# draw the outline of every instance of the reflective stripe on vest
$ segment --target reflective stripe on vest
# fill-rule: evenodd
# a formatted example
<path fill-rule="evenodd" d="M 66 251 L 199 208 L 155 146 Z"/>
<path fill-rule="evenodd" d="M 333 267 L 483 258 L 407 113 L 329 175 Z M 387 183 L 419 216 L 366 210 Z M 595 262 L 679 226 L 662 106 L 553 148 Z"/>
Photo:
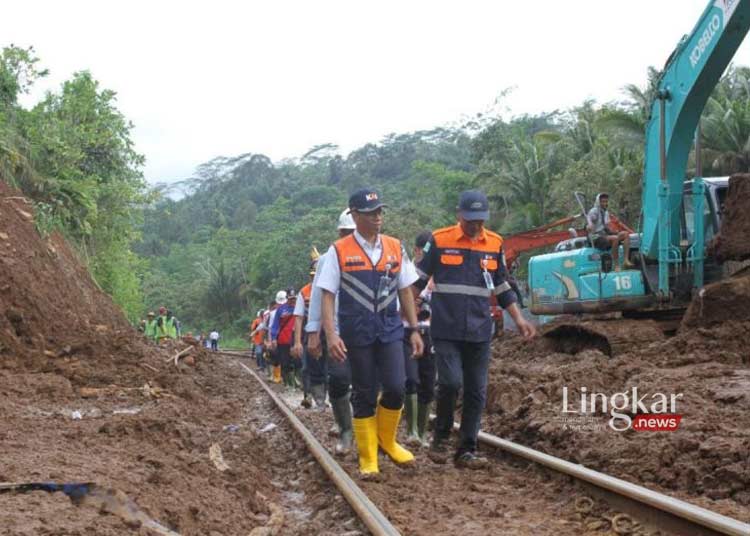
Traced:
<path fill-rule="evenodd" d="M 398 282 L 403 260 L 401 242 L 394 238 L 381 235 L 382 255 L 375 266 L 354 236 L 350 235 L 334 243 L 340 267 L 339 309 L 338 314 L 340 331 L 347 344 L 368 345 L 378 340 L 385 343 L 393 342 L 403 337 L 403 327 L 396 303 L 398 296 Z M 383 276 L 389 277 L 387 288 L 379 289 Z M 382 295 L 378 295 L 379 290 L 383 291 Z"/>
<path fill-rule="evenodd" d="M 373 266 L 368 256 L 363 250 L 352 234 L 335 243 L 339 259 L 341 275 L 341 289 L 356 302 L 369 312 L 377 313 L 384 310 L 396 299 L 398 290 L 398 273 L 400 272 L 402 259 L 400 242 L 390 237 L 381 235 L 382 255 L 376 266 Z M 356 276 L 363 272 L 374 272 L 378 274 L 378 279 L 386 275 L 391 279 L 388 286 L 388 292 L 386 296 L 376 296 L 377 288 L 373 288 Z"/>

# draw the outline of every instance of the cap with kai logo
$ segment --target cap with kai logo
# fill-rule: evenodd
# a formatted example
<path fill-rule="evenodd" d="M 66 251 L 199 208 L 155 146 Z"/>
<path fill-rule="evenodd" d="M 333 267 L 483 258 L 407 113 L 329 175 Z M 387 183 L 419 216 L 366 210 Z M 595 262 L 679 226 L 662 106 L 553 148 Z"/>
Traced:
<path fill-rule="evenodd" d="M 462 217 L 466 220 L 470 221 L 485 220 L 489 220 L 489 207 L 488 200 L 485 194 L 477 190 L 466 191 L 461 194 L 457 209 Z"/>
<path fill-rule="evenodd" d="M 371 188 L 363 188 L 353 193 L 349 199 L 349 211 L 364 212 L 371 212 L 383 207 L 387 207 L 387 205 L 382 202 L 379 193 L 375 190 Z"/>

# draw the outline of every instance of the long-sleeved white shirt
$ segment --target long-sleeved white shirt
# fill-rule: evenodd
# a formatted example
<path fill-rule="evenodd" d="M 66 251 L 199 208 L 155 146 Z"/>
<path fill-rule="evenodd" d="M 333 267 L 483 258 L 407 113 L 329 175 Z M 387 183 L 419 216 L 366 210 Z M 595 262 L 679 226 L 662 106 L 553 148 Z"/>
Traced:
<path fill-rule="evenodd" d="M 322 271 L 328 259 L 330 250 L 318 259 L 316 271 L 312 285 L 312 290 L 308 312 L 308 320 L 304 330 L 309 333 L 314 333 L 320 331 L 322 327 L 322 291 L 318 284 L 319 275 Z M 338 293 L 336 293 L 335 302 L 335 310 L 334 319 L 336 331 L 338 334 Z M 333 262 L 336 262 L 335 257 Z"/>

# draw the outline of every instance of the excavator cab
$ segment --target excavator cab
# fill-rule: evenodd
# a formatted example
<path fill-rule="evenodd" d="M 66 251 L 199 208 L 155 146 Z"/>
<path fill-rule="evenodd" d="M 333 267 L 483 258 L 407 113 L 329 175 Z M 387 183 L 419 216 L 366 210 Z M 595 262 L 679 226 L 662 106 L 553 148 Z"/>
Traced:
<path fill-rule="evenodd" d="M 528 264 L 529 287 L 531 291 L 531 313 L 540 315 L 596 313 L 640 308 L 651 301 L 643 276 L 639 270 L 616 271 L 611 252 L 594 247 L 588 236 L 584 235 L 561 241 L 550 254 L 533 256 Z M 581 211 L 581 217 L 586 218 L 586 197 L 580 192 L 573 192 Z M 640 235 L 631 232 L 631 252 L 636 252 L 640 241 Z M 613 216 L 618 229 L 627 229 Z M 621 245 L 619 259 L 624 259 L 624 252 Z"/>

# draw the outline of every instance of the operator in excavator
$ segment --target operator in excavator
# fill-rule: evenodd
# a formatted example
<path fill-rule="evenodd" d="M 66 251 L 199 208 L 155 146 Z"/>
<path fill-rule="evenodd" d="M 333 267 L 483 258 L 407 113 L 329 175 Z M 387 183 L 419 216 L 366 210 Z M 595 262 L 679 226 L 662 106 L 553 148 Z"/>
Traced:
<path fill-rule="evenodd" d="M 628 231 L 614 232 L 609 228 L 610 218 L 608 207 L 609 195 L 606 193 L 599 193 L 596 198 L 594 205 L 589 212 L 587 218 L 587 228 L 593 247 L 603 250 L 611 249 L 614 271 L 620 272 L 619 255 L 619 246 L 622 241 L 624 252 L 623 267 L 628 270 L 635 266 L 629 261 L 630 241 Z"/>

